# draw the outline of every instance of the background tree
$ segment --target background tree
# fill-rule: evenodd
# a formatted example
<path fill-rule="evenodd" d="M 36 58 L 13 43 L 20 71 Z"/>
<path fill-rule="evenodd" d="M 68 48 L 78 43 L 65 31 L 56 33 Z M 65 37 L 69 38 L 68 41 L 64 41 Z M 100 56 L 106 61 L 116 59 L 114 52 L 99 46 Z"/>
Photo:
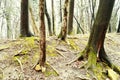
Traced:
<path fill-rule="evenodd" d="M 89 40 L 87 45 L 85 49 L 82 53 L 84 53 L 81 55 L 88 56 L 88 62 L 87 67 L 89 67 L 94 68 L 96 65 L 97 60 L 100 60 L 98 59 L 106 61 L 107 64 L 111 67 L 113 67 L 112 63 L 111 63 L 106 54 L 104 48 L 104 42 L 106 33 L 110 19 L 114 3 L 115 0 L 100 0 L 99 8 L 98 11 L 95 21 L 93 25 L 92 32 L 90 34 Z"/>
<path fill-rule="evenodd" d="M 28 14 L 29 16 L 28 9 L 28 2 L 29 4 L 28 0 L 21 0 L 21 18 L 20 29 L 20 33 L 22 37 L 26 37 L 27 35 L 27 37 L 31 36 L 30 32 L 29 31 L 29 19 Z"/>
<path fill-rule="evenodd" d="M 117 31 L 118 34 L 120 31 L 120 17 L 119 19 L 119 23 Z"/>
<path fill-rule="evenodd" d="M 68 28 L 68 34 L 70 35 L 72 33 L 73 29 L 73 22 L 74 10 L 74 0 L 69 0 L 69 6 L 68 19 L 68 26 L 67 24 Z"/>
<path fill-rule="evenodd" d="M 63 18 L 61 31 L 58 37 L 59 39 L 60 37 L 60 39 L 65 41 L 67 34 L 67 10 L 68 4 L 68 0 L 65 0 L 64 7 L 64 9 Z"/>
<path fill-rule="evenodd" d="M 54 0 L 51 0 L 52 2 L 51 1 L 52 5 L 51 3 L 52 7 L 52 29 L 53 27 L 52 31 L 53 29 L 53 35 L 55 35 L 55 23 L 54 19 L 55 21 L 54 12 Z"/>
<path fill-rule="evenodd" d="M 62 22 L 62 0 L 60 0 L 60 5 L 59 3 L 60 7 L 60 22 Z"/>
<path fill-rule="evenodd" d="M 45 1 L 45 14 L 47 19 L 48 27 L 48 31 L 50 36 L 52 36 L 51 25 L 51 20 L 47 10 L 46 0 Z"/>

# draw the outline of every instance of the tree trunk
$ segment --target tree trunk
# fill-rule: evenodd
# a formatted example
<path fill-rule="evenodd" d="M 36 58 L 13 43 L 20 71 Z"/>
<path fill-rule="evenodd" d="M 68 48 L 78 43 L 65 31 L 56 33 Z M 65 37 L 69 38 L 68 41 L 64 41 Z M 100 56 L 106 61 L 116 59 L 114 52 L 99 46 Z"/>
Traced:
<path fill-rule="evenodd" d="M 38 36 L 39 34 L 39 30 L 38 32 L 37 26 L 35 22 L 34 16 L 32 12 L 32 8 L 30 7 L 29 6 L 30 14 L 31 20 L 30 18 L 33 30 L 35 36 Z"/>
<path fill-rule="evenodd" d="M 40 7 L 39 5 L 40 11 L 40 46 L 39 44 L 40 48 L 40 59 L 39 63 L 41 67 L 44 67 L 46 59 L 46 35 L 45 28 L 44 15 L 44 5 L 45 1 L 44 0 L 40 0 Z"/>
<path fill-rule="evenodd" d="M 120 17 L 119 19 L 119 23 L 117 31 L 117 33 L 120 33 Z"/>
<path fill-rule="evenodd" d="M 74 17 L 74 18 L 77 23 L 77 34 L 81 33 L 80 32 L 80 29 L 81 31 L 84 35 L 84 31 L 80 25 L 80 24 L 75 16 Z"/>
<path fill-rule="evenodd" d="M 61 0 L 60 1 L 60 22 L 62 22 L 62 4 Z"/>
<path fill-rule="evenodd" d="M 54 0 L 52 0 L 52 25 L 53 31 L 53 35 L 55 35 L 55 27 L 54 14 Z"/>
<path fill-rule="evenodd" d="M 104 41 L 106 33 L 110 19 L 114 3 L 115 0 L 100 0 L 99 8 L 98 11 L 95 21 L 93 25 L 92 31 L 91 31 L 89 39 L 88 44 L 84 52 L 86 53 L 87 56 L 88 54 L 88 67 L 94 67 L 96 65 L 97 59 L 104 60 L 109 64 L 110 64 L 110 63 L 104 50 Z"/>
<path fill-rule="evenodd" d="M 27 37 L 25 36 L 30 37 L 32 35 L 29 31 L 29 19 L 28 14 L 29 16 L 28 9 L 28 0 L 21 0 L 21 17 L 20 30 L 21 37 Z"/>
<path fill-rule="evenodd" d="M 61 31 L 58 37 L 59 38 L 61 38 L 61 40 L 65 41 L 67 34 L 67 12 L 68 0 L 65 0 L 64 7 L 64 12 L 62 25 Z"/>
<path fill-rule="evenodd" d="M 67 24 L 68 28 L 68 34 L 70 35 L 72 33 L 73 29 L 73 22 L 74 10 L 74 0 L 69 0 L 70 2 L 69 1 L 69 6 L 68 19 L 68 26 Z"/>
<path fill-rule="evenodd" d="M 51 26 L 51 22 L 50 17 L 48 13 L 46 4 L 46 0 L 45 1 L 45 14 L 47 19 L 48 27 L 49 35 L 52 36 Z"/>

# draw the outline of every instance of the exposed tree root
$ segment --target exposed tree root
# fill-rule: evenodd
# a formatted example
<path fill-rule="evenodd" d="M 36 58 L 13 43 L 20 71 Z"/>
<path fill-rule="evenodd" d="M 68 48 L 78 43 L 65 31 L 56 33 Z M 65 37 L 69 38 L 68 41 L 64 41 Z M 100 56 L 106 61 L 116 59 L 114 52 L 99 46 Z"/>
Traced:
<path fill-rule="evenodd" d="M 44 72 L 46 71 L 46 66 L 40 66 L 39 62 L 33 66 L 32 69 L 36 69 L 34 70 Z M 47 62 L 44 64 L 50 66 L 57 75 L 58 77 L 59 75 L 59 74 L 55 68 Z"/>
<path fill-rule="evenodd" d="M 97 54 L 93 51 L 95 50 L 89 49 L 86 48 L 83 52 L 81 52 L 79 56 L 72 61 L 67 64 L 68 65 L 69 65 L 74 62 L 82 60 L 84 60 L 88 59 L 88 61 L 84 66 L 87 70 L 88 68 L 92 69 L 96 68 L 97 62 L 101 61 L 105 63 L 112 69 L 120 75 L 120 66 L 118 66 L 111 62 L 111 61 L 106 54 L 103 47 L 102 49 L 101 47 L 100 53 L 99 51 L 99 55 L 97 58 Z"/>

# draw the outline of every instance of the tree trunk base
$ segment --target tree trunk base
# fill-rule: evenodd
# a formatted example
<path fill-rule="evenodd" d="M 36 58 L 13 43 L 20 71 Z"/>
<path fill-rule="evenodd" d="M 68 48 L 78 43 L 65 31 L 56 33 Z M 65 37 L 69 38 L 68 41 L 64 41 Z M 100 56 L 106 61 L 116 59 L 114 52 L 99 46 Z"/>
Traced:
<path fill-rule="evenodd" d="M 83 60 L 87 60 L 87 61 L 86 65 L 83 66 L 87 69 L 93 69 L 97 67 L 96 65 L 101 62 L 102 62 L 103 65 L 107 64 L 108 66 L 120 75 L 120 66 L 118 66 L 111 62 L 111 61 L 107 55 L 106 54 L 103 47 L 102 49 L 101 47 L 100 53 L 99 51 L 99 55 L 97 58 L 97 53 L 94 53 L 96 52 L 92 49 L 90 49 L 86 48 L 83 52 L 81 52 L 79 56 L 72 61 L 67 64 L 68 65 L 74 62 Z"/>

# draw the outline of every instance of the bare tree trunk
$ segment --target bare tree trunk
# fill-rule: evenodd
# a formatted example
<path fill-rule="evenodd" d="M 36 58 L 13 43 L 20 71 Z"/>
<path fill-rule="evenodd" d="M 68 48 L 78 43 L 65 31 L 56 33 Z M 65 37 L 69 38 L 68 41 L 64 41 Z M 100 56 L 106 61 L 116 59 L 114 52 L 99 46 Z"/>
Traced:
<path fill-rule="evenodd" d="M 84 31 L 80 25 L 80 24 L 75 16 L 74 17 L 74 18 L 77 23 L 77 35 L 80 31 L 81 30 L 84 35 Z"/>
<path fill-rule="evenodd" d="M 39 30 L 38 32 L 37 26 L 35 22 L 34 16 L 32 12 L 32 9 L 29 5 L 30 15 L 32 24 L 31 22 L 32 26 L 33 29 L 34 35 L 38 36 L 39 34 Z"/>
<path fill-rule="evenodd" d="M 90 32 L 92 30 L 92 26 L 95 19 L 95 12 L 96 0 L 89 0 L 90 7 L 91 15 L 91 21 Z"/>
<path fill-rule="evenodd" d="M 64 41 L 66 40 L 67 32 L 67 10 L 68 4 L 68 0 L 65 0 L 64 7 L 64 12 L 63 19 L 62 24 L 63 22 L 62 26 L 61 31 L 58 37 L 59 38 Z"/>
<path fill-rule="evenodd" d="M 117 31 L 117 33 L 120 33 L 120 17 L 119 19 L 119 23 Z"/>
<path fill-rule="evenodd" d="M 62 4 L 61 0 L 60 1 L 60 22 L 62 22 Z"/>
<path fill-rule="evenodd" d="M 40 7 L 39 5 L 40 11 L 40 46 L 39 44 L 40 48 L 40 61 L 39 62 L 41 67 L 44 67 L 46 59 L 46 33 L 45 28 L 44 15 L 44 11 L 45 5 L 44 7 L 45 1 L 44 0 L 40 0 Z"/>
<path fill-rule="evenodd" d="M 47 10 L 46 1 L 46 0 L 45 1 L 45 14 L 47 19 L 48 27 L 49 35 L 52 36 L 51 25 L 51 20 Z"/>
<path fill-rule="evenodd" d="M 72 33 L 73 29 L 73 22 L 74 10 L 74 0 L 69 0 L 69 6 L 68 19 L 68 26 L 67 24 L 68 28 L 68 34 L 70 35 Z"/>
<path fill-rule="evenodd" d="M 21 37 L 27 37 L 25 36 L 29 37 L 33 35 L 29 32 L 29 18 L 28 14 L 29 16 L 28 9 L 28 2 L 29 4 L 28 0 L 21 0 L 21 17 L 20 30 Z"/>
<path fill-rule="evenodd" d="M 55 22 L 54 19 L 55 21 L 54 16 L 54 0 L 52 0 L 52 23 L 53 31 L 53 35 L 55 35 Z"/>
<path fill-rule="evenodd" d="M 11 19 L 10 21 L 11 17 L 10 14 L 11 14 L 9 10 L 8 12 L 8 7 L 10 6 L 6 6 L 9 4 L 6 0 L 4 5 L 6 10 L 5 11 L 5 16 L 7 24 L 7 38 L 10 38 L 11 35 L 12 37 L 11 32 Z"/>

